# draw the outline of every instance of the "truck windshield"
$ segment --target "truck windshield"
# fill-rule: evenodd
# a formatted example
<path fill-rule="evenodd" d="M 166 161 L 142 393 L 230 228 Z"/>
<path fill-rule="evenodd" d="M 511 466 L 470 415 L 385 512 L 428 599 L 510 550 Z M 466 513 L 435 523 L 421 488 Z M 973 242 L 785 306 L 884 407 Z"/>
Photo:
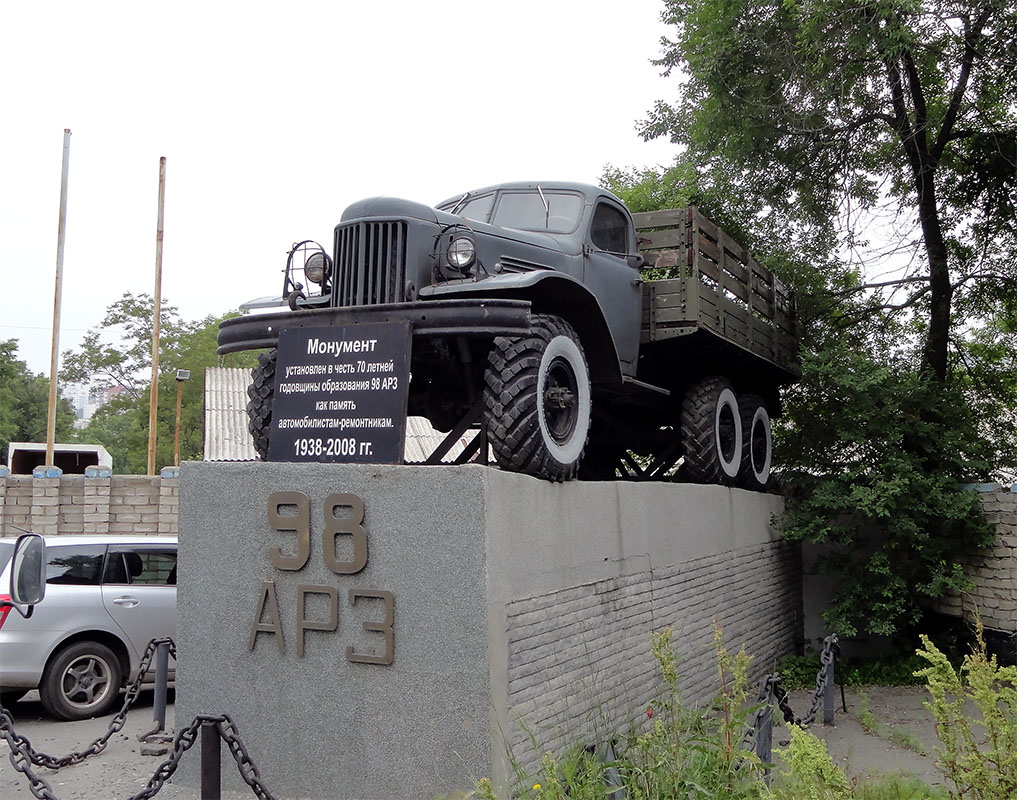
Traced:
<path fill-rule="evenodd" d="M 578 194 L 547 191 L 515 191 L 502 193 L 494 211 L 492 223 L 499 226 L 521 230 L 565 234 L 574 232 L 578 226 L 583 208 L 583 198 Z"/>
<path fill-rule="evenodd" d="M 495 192 L 462 199 L 453 204 L 444 205 L 445 210 L 456 208 L 455 213 L 465 218 L 518 230 L 535 231 L 562 234 L 572 233 L 577 229 L 583 212 L 584 202 L 582 195 L 570 192 L 547 190 L 522 190 L 518 191 L 504 191 L 496 198 Z"/>

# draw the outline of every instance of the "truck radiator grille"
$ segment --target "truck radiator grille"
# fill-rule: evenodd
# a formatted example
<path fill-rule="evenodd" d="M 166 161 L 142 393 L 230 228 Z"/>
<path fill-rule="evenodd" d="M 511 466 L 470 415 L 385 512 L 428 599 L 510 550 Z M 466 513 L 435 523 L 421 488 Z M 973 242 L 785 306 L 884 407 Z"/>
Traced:
<path fill-rule="evenodd" d="M 340 306 L 361 306 L 405 301 L 406 273 L 406 223 L 397 222 L 368 222 L 354 223 L 337 230 L 336 253 L 336 304 Z"/>

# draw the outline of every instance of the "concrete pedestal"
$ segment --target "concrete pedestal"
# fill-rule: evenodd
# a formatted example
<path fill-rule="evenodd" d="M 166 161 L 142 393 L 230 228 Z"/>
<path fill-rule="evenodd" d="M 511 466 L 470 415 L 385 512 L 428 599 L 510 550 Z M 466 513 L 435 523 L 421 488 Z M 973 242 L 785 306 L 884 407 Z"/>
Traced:
<path fill-rule="evenodd" d="M 176 719 L 180 727 L 199 713 L 229 713 L 270 790 L 288 798 L 427 798 L 467 789 L 485 775 L 504 787 L 511 779 L 510 762 L 535 767 L 543 750 L 603 740 L 638 719 L 661 687 L 650 652 L 650 631 L 675 626 L 688 700 L 706 699 L 716 688 L 710 643 L 715 623 L 724 625 L 730 646 L 746 643 L 764 673 L 774 657 L 790 650 L 802 623 L 798 548 L 777 542 L 768 522 L 781 505 L 776 497 L 717 487 L 619 483 L 552 484 L 480 466 L 422 467 L 254 463 L 235 464 L 187 463 L 181 469 L 178 652 Z M 197 784 L 197 754 L 183 761 L 177 782 Z M 224 789 L 244 787 L 224 753 Z M 297 533 L 304 510 L 309 521 L 306 554 Z"/>

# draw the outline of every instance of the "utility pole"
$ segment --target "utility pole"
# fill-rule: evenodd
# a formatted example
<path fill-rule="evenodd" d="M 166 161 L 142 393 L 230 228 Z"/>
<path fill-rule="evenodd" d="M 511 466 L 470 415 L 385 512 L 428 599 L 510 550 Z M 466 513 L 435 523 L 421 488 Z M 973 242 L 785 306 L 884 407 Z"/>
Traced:
<path fill-rule="evenodd" d="M 49 394 L 46 455 L 45 466 L 54 466 L 54 451 L 56 419 L 60 316 L 61 312 L 63 263 L 66 232 L 66 213 L 69 167 L 70 129 L 65 129 L 64 133 L 57 250 L 54 302 Z"/>
<path fill-rule="evenodd" d="M 166 157 L 160 157 L 156 256 L 154 307 L 152 349 L 152 374 L 151 381 L 148 450 L 148 475 L 155 475 L 155 459 L 159 365 L 159 350 L 161 315 L 161 294 L 163 239 Z"/>

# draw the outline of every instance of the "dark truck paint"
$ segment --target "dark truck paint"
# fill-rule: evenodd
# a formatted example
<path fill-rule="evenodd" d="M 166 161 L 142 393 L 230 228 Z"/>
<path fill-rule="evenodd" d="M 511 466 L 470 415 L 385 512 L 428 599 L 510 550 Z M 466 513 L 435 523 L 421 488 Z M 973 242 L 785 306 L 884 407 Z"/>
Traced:
<path fill-rule="evenodd" d="M 677 478 L 763 488 L 770 473 L 770 417 L 780 413 L 779 386 L 795 380 L 797 347 L 792 294 L 733 240 L 692 208 L 631 215 L 616 195 L 597 187 L 571 183 L 509 183 L 470 192 L 432 206 L 390 198 L 372 198 L 349 205 L 336 228 L 331 254 L 309 241 L 290 252 L 283 294 L 289 311 L 230 319 L 220 326 L 219 353 L 264 347 L 247 411 L 256 445 L 264 458 L 271 429 L 276 345 L 280 329 L 408 320 L 413 332 L 409 413 L 427 417 L 439 431 L 480 430 L 477 449 L 483 456 L 489 443 L 500 466 L 548 479 Z M 310 264 L 311 281 L 298 273 Z"/>

